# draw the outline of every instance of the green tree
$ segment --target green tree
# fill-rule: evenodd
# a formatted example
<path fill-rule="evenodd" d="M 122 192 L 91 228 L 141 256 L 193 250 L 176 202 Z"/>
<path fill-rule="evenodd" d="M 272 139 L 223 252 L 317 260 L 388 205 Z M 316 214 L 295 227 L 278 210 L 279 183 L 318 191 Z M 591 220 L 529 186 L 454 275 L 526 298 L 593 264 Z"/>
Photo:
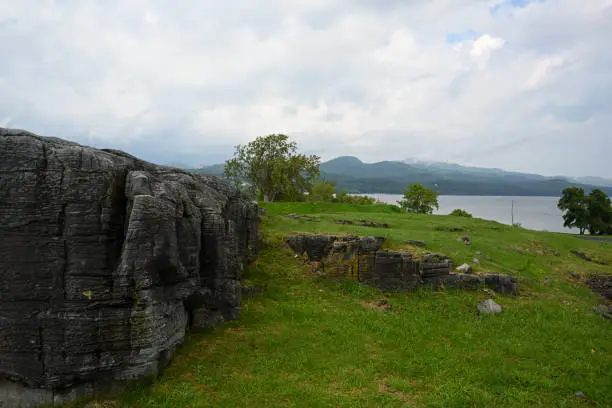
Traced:
<path fill-rule="evenodd" d="M 433 210 L 439 208 L 438 197 L 438 193 L 431 189 L 425 187 L 419 183 L 412 183 L 408 189 L 404 191 L 404 199 L 399 202 L 400 207 L 406 211 L 414 213 L 431 214 Z"/>
<path fill-rule="evenodd" d="M 312 183 L 310 187 L 308 198 L 309 201 L 332 201 L 334 197 L 335 191 L 335 182 L 323 179 L 319 179 Z"/>
<path fill-rule="evenodd" d="M 472 214 L 471 214 L 466 211 L 462 209 L 455 209 L 449 214 L 452 216 L 463 217 L 472 218 Z"/>
<path fill-rule="evenodd" d="M 589 199 L 586 197 L 583 188 L 569 187 L 563 190 L 562 195 L 557 205 L 560 210 L 563 211 L 564 226 L 570 228 L 578 228 L 582 236 L 589 225 L 589 212 L 588 205 Z"/>
<path fill-rule="evenodd" d="M 595 235 L 595 234 L 600 235 L 606 234 L 609 230 L 612 224 L 612 206 L 610 198 L 602 191 L 598 189 L 593 189 L 588 198 L 587 209 L 588 207 L 588 229 L 590 234 Z"/>
<path fill-rule="evenodd" d="M 277 201 L 281 199 L 294 201 L 302 198 L 304 191 L 308 190 L 310 185 L 319 175 L 320 157 L 313 155 L 297 154 L 297 144 L 289 140 L 288 136 L 281 134 L 272 134 L 267 136 L 261 136 L 245 145 L 236 146 L 233 158 L 225 163 L 224 171 L 227 178 L 239 186 L 247 183 L 253 188 L 260 192 L 265 202 Z"/>

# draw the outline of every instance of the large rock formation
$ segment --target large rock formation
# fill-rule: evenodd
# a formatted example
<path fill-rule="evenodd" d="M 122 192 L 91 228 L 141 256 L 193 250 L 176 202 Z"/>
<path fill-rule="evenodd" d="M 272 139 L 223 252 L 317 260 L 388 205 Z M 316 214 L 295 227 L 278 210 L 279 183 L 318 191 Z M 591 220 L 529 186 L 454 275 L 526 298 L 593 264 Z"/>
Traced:
<path fill-rule="evenodd" d="M 189 328 L 202 329 L 218 322 L 236 317 L 240 301 L 240 279 L 243 266 L 256 251 L 258 236 L 258 208 L 221 180 L 147 163 L 120 151 L 93 149 L 59 139 L 42 137 L 24 131 L 0 129 L 0 407 L 18 407 L 60 402 L 96 393 L 115 383 L 156 375 L 167 365 Z"/>
<path fill-rule="evenodd" d="M 305 256 L 312 266 L 312 272 L 333 278 L 356 280 L 373 286 L 385 291 L 410 291 L 422 286 L 442 288 L 451 287 L 462 289 L 475 289 L 485 286 L 503 294 L 519 295 L 517 278 L 502 274 L 469 275 L 452 273 L 452 258 L 439 254 L 428 254 L 420 258 L 407 251 L 389 251 L 381 250 L 385 237 L 369 237 L 300 234 L 288 237 L 287 244 L 299 256 Z"/>

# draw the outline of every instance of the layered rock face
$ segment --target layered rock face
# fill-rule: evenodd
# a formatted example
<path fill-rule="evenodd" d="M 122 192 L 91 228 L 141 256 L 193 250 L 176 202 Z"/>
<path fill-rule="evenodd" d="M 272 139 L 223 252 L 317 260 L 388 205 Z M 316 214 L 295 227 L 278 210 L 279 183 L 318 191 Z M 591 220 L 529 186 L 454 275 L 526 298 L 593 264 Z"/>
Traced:
<path fill-rule="evenodd" d="M 236 317 L 240 302 L 240 279 L 244 264 L 256 253 L 258 238 L 258 208 L 221 180 L 147 163 L 120 151 L 93 149 L 55 138 L 41 137 L 24 131 L 0 129 L 0 407 L 22 407 L 61 402 L 107 389 L 112 384 L 158 374 L 168 363 L 189 329 L 203 329 L 213 324 Z"/>
<path fill-rule="evenodd" d="M 356 280 L 373 286 L 385 291 L 411 291 L 421 286 L 440 287 L 453 287 L 463 289 L 474 289 L 485 286 L 503 294 L 518 295 L 518 282 L 516 278 L 501 274 L 470 275 L 452 273 L 452 258 L 439 254 L 429 254 L 420 259 L 406 251 L 386 251 L 380 249 L 385 240 L 383 237 L 366 237 L 300 234 L 287 238 L 287 245 L 297 254 L 301 256 L 305 255 L 312 266 L 312 272 L 333 278 Z"/>

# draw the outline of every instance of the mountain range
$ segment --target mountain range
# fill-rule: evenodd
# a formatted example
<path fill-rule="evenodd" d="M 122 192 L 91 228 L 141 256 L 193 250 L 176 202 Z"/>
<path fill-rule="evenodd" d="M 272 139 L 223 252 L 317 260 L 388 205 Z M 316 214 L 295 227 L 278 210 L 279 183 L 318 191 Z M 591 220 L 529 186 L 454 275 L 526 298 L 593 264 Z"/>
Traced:
<path fill-rule="evenodd" d="M 350 193 L 377 193 L 400 194 L 412 183 L 420 183 L 439 192 L 443 195 L 485 195 L 508 196 L 560 196 L 563 189 L 570 186 L 583 187 L 588 194 L 593 188 L 598 188 L 612 196 L 612 180 L 595 177 L 573 179 L 566 177 L 550 177 L 534 174 L 506 171 L 500 169 L 471 167 L 448 163 L 426 162 L 386 161 L 374 163 L 365 163 L 356 157 L 342 156 L 320 164 L 321 177 L 335 182 L 338 191 L 346 190 Z M 198 173 L 219 175 L 223 174 L 223 164 L 218 164 L 190 170 Z"/>

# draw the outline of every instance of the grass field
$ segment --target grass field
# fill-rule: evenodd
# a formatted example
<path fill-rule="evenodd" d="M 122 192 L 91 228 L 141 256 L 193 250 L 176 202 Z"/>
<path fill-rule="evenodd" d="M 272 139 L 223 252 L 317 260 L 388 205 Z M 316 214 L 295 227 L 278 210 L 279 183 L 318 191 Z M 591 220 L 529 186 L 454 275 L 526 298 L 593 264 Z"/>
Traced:
<path fill-rule="evenodd" d="M 203 334 L 190 335 L 171 366 L 155 384 L 137 384 L 119 398 L 99 402 L 98 407 L 535 407 L 612 407 L 612 323 L 592 311 L 600 298 L 569 274 L 574 271 L 585 277 L 594 273 L 612 274 L 612 243 L 585 241 L 569 235 L 532 231 L 477 219 L 399 214 L 385 205 L 363 206 L 306 203 L 302 204 L 267 204 L 262 229 L 266 245 L 256 262 L 247 269 L 245 283 L 265 287 L 263 294 L 243 301 L 241 318 Z M 427 250 L 452 256 L 456 265 L 471 262 L 476 272 L 502 272 L 520 277 L 521 298 L 498 296 L 495 300 L 505 308 L 500 315 L 478 316 L 476 304 L 487 297 L 483 292 L 430 291 L 425 289 L 406 294 L 386 294 L 354 282 L 337 283 L 313 277 L 284 245 L 285 236 L 298 232 L 337 233 L 386 236 L 388 247 L 424 251 L 404 243 L 410 239 L 426 241 Z M 334 224 L 333 219 L 368 219 L 391 224 L 389 230 Z M 282 216 L 289 213 L 312 214 L 317 222 L 295 220 Z M 585 261 L 570 253 L 573 248 L 606 265 Z M 392 305 L 390 311 L 378 307 L 376 302 L 384 298 Z M 458 238 L 469 234 L 473 244 L 466 246 Z M 464 228 L 459 232 L 449 232 L 448 228 Z M 583 392 L 587 399 L 576 397 L 576 392 Z"/>

